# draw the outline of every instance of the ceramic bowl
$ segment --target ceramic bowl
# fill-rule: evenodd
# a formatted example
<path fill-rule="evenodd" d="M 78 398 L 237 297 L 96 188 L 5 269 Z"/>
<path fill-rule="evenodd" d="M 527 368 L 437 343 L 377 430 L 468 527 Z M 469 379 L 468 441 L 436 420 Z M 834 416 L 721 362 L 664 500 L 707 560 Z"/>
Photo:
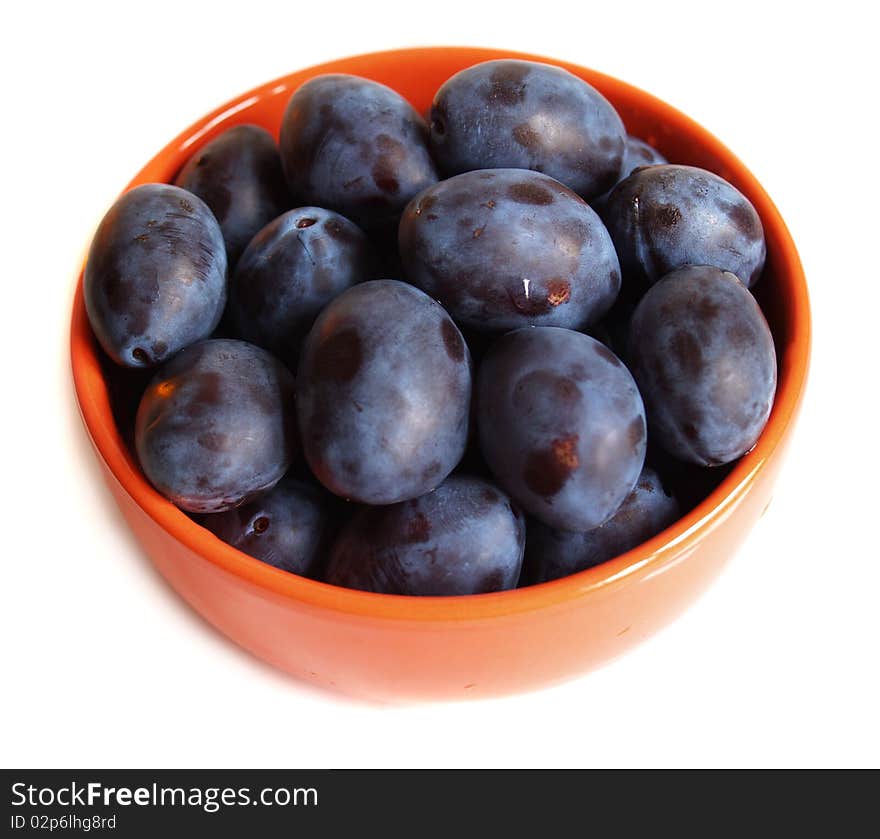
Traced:
<path fill-rule="evenodd" d="M 629 131 L 657 147 L 671 161 L 705 167 L 728 179 L 753 202 L 764 223 L 768 252 L 766 268 L 756 292 L 771 326 L 778 353 L 778 390 L 772 414 L 758 443 L 702 502 L 663 533 L 609 562 L 561 580 L 508 592 L 465 597 L 427 598 L 382 595 L 342 589 L 277 570 L 221 542 L 158 494 L 145 479 L 125 442 L 126 430 L 116 426 L 99 351 L 86 319 L 80 274 L 73 308 L 71 338 L 72 371 L 83 420 L 118 506 L 149 558 L 178 593 L 211 624 L 253 654 L 296 677 L 354 695 L 384 701 L 475 697 L 526 690 L 565 680 L 617 657 L 675 618 L 712 582 L 766 508 L 793 429 L 806 380 L 810 343 L 810 312 L 804 276 L 792 239 L 772 201 L 749 171 L 713 136 L 678 111 L 632 86 L 585 68 L 542 57 L 486 49 L 417 48 L 357 56 L 306 69 L 257 87 L 200 119 L 151 159 L 129 184 L 172 180 L 190 154 L 223 130 L 239 123 L 258 123 L 277 135 L 285 105 L 293 91 L 308 78 L 327 72 L 351 73 L 373 79 L 396 89 L 424 114 L 435 91 L 449 76 L 470 65 L 494 58 L 519 57 L 556 63 L 593 84 L 616 106 Z"/>

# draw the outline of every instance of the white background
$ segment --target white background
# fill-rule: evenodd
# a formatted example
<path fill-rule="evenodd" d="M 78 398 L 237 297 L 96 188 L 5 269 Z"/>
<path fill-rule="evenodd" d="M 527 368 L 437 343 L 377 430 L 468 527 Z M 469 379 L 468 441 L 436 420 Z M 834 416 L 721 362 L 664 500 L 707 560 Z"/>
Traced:
<path fill-rule="evenodd" d="M 144 3 L 11 4 L 4 13 L 1 84 L 3 114 L 0 195 L 2 335 L 2 669 L 0 760 L 5 766 L 621 766 L 878 765 L 880 758 L 878 662 L 880 587 L 878 440 L 878 156 L 876 31 L 854 3 L 813 4 L 735 3 L 725 4 L 661 2 L 560 3 L 414 2 L 185 3 Z M 76 410 L 68 371 L 68 318 L 76 270 L 94 227 L 117 193 L 149 157 L 195 118 L 251 86 L 313 63 L 373 49 L 441 43 L 510 47 L 593 66 L 652 92 L 704 124 L 743 159 L 775 199 L 800 249 L 813 298 L 815 338 L 810 390 L 774 502 L 719 582 L 675 624 L 615 664 L 561 687 L 502 700 L 396 707 L 360 705 L 297 683 L 249 657 L 202 623 L 162 582 L 130 536 L 104 486 Z"/>

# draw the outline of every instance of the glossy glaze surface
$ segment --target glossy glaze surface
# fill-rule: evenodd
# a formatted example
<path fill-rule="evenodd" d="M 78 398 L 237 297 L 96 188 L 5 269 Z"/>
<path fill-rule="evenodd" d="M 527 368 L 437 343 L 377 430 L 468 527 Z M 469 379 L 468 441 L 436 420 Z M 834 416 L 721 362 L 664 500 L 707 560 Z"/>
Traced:
<path fill-rule="evenodd" d="M 204 618 L 249 651 L 299 678 L 362 697 L 390 702 L 493 695 L 525 690 L 568 679 L 616 657 L 676 617 L 719 573 L 767 505 L 803 395 L 810 351 L 810 316 L 806 285 L 795 245 L 771 200 L 747 169 L 716 139 L 685 116 L 647 94 L 607 76 L 563 62 L 554 62 L 589 81 L 616 106 L 629 132 L 643 138 L 670 160 L 713 169 L 749 197 L 763 220 L 768 248 L 765 276 L 755 290 L 772 329 L 779 356 L 778 395 L 768 424 L 756 448 L 743 458 L 710 496 L 663 533 L 616 559 L 567 578 L 516 591 L 465 597 L 417 598 L 348 591 L 279 571 L 220 542 L 153 490 L 135 464 L 114 421 L 96 347 L 86 319 L 80 280 L 74 302 L 71 334 L 72 371 L 83 419 L 120 509 L 148 555 L 172 585 Z M 300 71 L 252 90 L 199 120 L 155 156 L 130 184 L 171 180 L 191 153 L 230 125 L 251 122 L 277 133 L 286 102 L 296 87 L 320 72 L 357 73 L 394 87 L 424 114 L 440 84 L 457 71 L 476 62 L 518 54 L 494 50 L 463 48 L 421 48 L 357 56 Z"/>

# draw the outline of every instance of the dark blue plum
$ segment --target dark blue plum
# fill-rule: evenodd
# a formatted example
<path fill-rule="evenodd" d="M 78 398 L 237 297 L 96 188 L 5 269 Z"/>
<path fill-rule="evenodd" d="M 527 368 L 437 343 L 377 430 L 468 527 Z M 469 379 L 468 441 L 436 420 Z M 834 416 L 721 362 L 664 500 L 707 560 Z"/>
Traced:
<path fill-rule="evenodd" d="M 525 584 L 536 584 L 561 578 L 595 566 L 622 554 L 641 544 L 659 533 L 679 518 L 680 508 L 675 498 L 666 491 L 654 469 L 645 466 L 634 488 L 611 518 L 595 529 L 580 533 L 552 529 L 536 521 L 529 523 L 523 575 Z"/>
<path fill-rule="evenodd" d="M 83 290 L 88 317 L 95 336 L 109 357 L 124 367 L 151 367 L 161 363 L 183 348 L 210 335 L 220 320 L 226 301 L 227 259 L 221 229 L 207 205 L 192 193 L 172 185 L 148 184 L 136 187 L 119 198 L 104 217 L 92 241 L 85 270 Z"/>
<path fill-rule="evenodd" d="M 668 162 L 662 154 L 643 140 L 632 135 L 627 135 L 625 149 L 619 177 L 615 184 L 628 177 L 635 169 L 645 166 L 664 164 Z M 610 189 L 600 196 L 590 201 L 591 206 L 601 214 L 612 189 Z"/>
<path fill-rule="evenodd" d="M 234 265 L 252 237 L 268 223 L 292 206 L 276 143 L 267 130 L 255 125 L 238 125 L 225 131 L 204 146 L 190 158 L 176 178 L 175 183 L 200 197 L 213 212 L 219 223 L 226 245 L 230 266 Z"/>
<path fill-rule="evenodd" d="M 399 237 L 400 253 L 407 279 L 440 301 L 461 325 L 480 330 L 504 331 L 532 324 L 581 328 L 598 320 L 613 304 L 620 287 L 620 266 L 610 237 L 596 213 L 571 190 L 546 175 L 521 169 L 496 169 L 464 173 L 430 187 L 412 201 L 401 218 Z"/>
<path fill-rule="evenodd" d="M 481 449 L 487 463 L 501 487 L 533 517 L 554 528 L 573 531 L 592 530 L 611 517 L 635 485 L 643 465 L 646 448 L 646 425 L 642 401 L 633 378 L 616 356 L 600 342 L 579 332 L 552 327 L 536 327 L 517 330 L 498 339 L 481 363 L 477 384 L 477 418 Z"/>
<path fill-rule="evenodd" d="M 602 210 L 604 220 L 617 249 L 626 285 L 633 285 L 641 292 L 669 272 L 686 264 L 712 265 L 735 274 L 748 287 L 758 280 L 765 260 L 766 250 L 762 224 L 755 209 L 745 196 L 721 177 L 705 170 L 689 166 L 667 164 L 638 169 L 614 188 Z"/>
<path fill-rule="evenodd" d="M 532 169 L 555 178 L 588 200 L 610 189 L 618 179 L 623 158 L 626 132 L 616 110 L 594 87 L 561 68 L 536 62 L 504 59 L 485 62 L 460 71 L 444 83 L 435 96 L 431 110 L 430 142 L 432 154 L 445 176 L 481 169 L 506 168 Z"/>
<path fill-rule="evenodd" d="M 366 228 L 378 227 L 397 217 L 410 198 L 438 179 L 427 145 L 427 124 L 411 105 L 393 90 L 376 82 L 350 75 L 331 74 L 316 77 L 303 84 L 291 97 L 283 117 L 280 139 L 282 162 L 292 192 L 299 203 L 323 206 L 341 213 Z"/>
<path fill-rule="evenodd" d="M 334 212 L 316 207 L 303 207 L 289 212 L 272 221 L 255 236 L 242 256 L 231 279 L 227 312 L 231 324 L 238 336 L 270 350 L 294 369 L 301 344 L 321 309 L 346 288 L 370 278 L 374 259 L 366 236 L 354 223 Z"/>
<path fill-rule="evenodd" d="M 459 330 L 442 307 L 418 289 L 396 280 L 377 280 L 354 286 L 331 302 L 318 317 L 303 346 L 298 372 L 298 414 L 305 456 L 315 476 L 331 491 L 342 497 L 370 504 L 390 504 L 420 496 L 437 487 L 462 458 L 468 435 L 471 382 L 471 357 Z"/>
<path fill-rule="evenodd" d="M 628 361 L 646 403 L 651 438 L 674 457 L 703 466 L 725 465 L 753 448 L 770 415 L 776 387 L 776 355 L 769 327 L 753 296 L 734 274 L 709 266 L 687 266 L 670 273 L 648 291 L 635 310 L 630 324 Z"/>
<path fill-rule="evenodd" d="M 497 487 L 491 483 L 472 477 L 452 476 L 432 492 L 417 499 L 384 507 L 365 507 L 355 514 L 332 547 L 325 579 L 329 583 L 350 588 L 386 594 L 437 596 L 481 594 L 514 588 L 520 576 L 525 540 L 524 518 Z"/>
<path fill-rule="evenodd" d="M 315 576 L 320 566 L 334 520 L 331 499 L 318 487 L 286 476 L 272 489 L 257 499 L 229 511 L 201 516 L 200 523 L 222 540 L 243 552 L 280 569 L 304 576 Z"/>
<path fill-rule="evenodd" d="M 267 351 L 238 340 L 209 339 L 184 349 L 159 371 L 143 395 L 136 417 L 135 442 L 140 465 L 156 489 L 185 511 L 200 513 L 221 512 L 235 507 L 272 488 L 283 476 L 297 451 L 293 375 Z"/>
<path fill-rule="evenodd" d="M 653 165 L 666 164 L 667 160 L 660 152 L 643 140 L 632 135 L 627 135 L 623 161 L 620 172 L 620 180 L 629 176 L 636 168 Z"/>

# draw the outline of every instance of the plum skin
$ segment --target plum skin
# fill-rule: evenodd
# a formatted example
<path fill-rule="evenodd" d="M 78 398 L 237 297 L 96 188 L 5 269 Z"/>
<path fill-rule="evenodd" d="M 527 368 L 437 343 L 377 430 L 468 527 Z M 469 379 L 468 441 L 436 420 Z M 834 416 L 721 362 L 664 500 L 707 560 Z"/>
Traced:
<path fill-rule="evenodd" d="M 626 135 L 623 123 L 612 105 L 591 85 L 562 68 L 538 62 L 510 59 L 483 62 L 456 73 L 439 88 L 434 98 L 430 115 L 432 153 L 445 177 L 473 170 L 501 168 L 529 169 L 548 174 L 588 200 L 610 189 L 619 177 Z"/>
<path fill-rule="evenodd" d="M 529 521 L 523 577 L 526 584 L 535 584 L 561 578 L 590 568 L 614 558 L 652 538 L 674 522 L 679 517 L 681 510 L 677 499 L 666 491 L 657 472 L 645 465 L 634 488 L 611 518 L 597 528 L 582 533 L 552 529 L 536 521 Z"/>
<path fill-rule="evenodd" d="M 632 135 L 627 135 L 622 163 L 619 176 L 614 185 L 625 179 L 638 168 L 655 165 L 665 164 L 669 161 L 656 149 L 645 141 Z M 613 187 L 598 197 L 590 199 L 590 205 L 602 216 L 605 205 Z"/>
<path fill-rule="evenodd" d="M 91 243 L 83 279 L 83 292 L 87 314 L 94 334 L 109 357 L 120 366 L 136 368 L 155 367 L 185 347 L 210 335 L 219 322 L 227 299 L 227 255 L 220 227 L 207 205 L 195 195 L 174 185 L 145 183 L 123 194 L 104 216 Z"/>
<path fill-rule="evenodd" d="M 562 530 L 585 531 L 598 526 L 613 515 L 638 480 L 646 454 L 646 428 L 644 408 L 635 381 L 619 359 L 604 345 L 585 334 L 556 327 L 527 327 L 498 338 L 482 361 L 477 380 L 477 418 L 481 451 L 498 484 L 535 519 Z"/>
<path fill-rule="evenodd" d="M 479 594 L 514 588 L 519 580 L 525 541 L 524 516 L 513 506 L 507 496 L 491 483 L 474 477 L 457 475 L 449 478 L 435 490 L 416 499 L 384 507 L 365 507 L 359 510 L 345 527 L 331 549 L 325 581 L 339 586 L 386 594 L 429 596 L 445 596 Z"/>
<path fill-rule="evenodd" d="M 218 220 L 226 245 L 229 265 L 233 267 L 252 237 L 267 224 L 292 206 L 284 178 L 278 148 L 270 133 L 258 125 L 242 124 L 225 130 L 192 155 L 175 179 L 175 184 L 195 194 L 205 202 Z"/>
<path fill-rule="evenodd" d="M 414 195 L 438 179 L 427 145 L 427 126 L 424 120 L 404 98 L 386 86 L 364 78 L 343 74 L 325 74 L 308 80 L 291 96 L 283 116 L 280 134 L 280 147 L 283 167 L 294 199 L 299 203 L 317 205 L 339 212 L 364 228 L 378 227 L 395 218 Z"/>
<path fill-rule="evenodd" d="M 420 290 L 397 280 L 377 280 L 355 285 L 336 298 L 322 311 L 305 341 L 299 361 L 297 407 L 304 453 L 313 473 L 324 486 L 340 497 L 368 504 L 389 504 L 417 497 L 436 488 L 462 459 L 468 435 L 472 380 L 470 353 L 463 337 L 445 310 Z"/>
<path fill-rule="evenodd" d="M 629 331 L 628 361 L 645 401 L 651 438 L 673 457 L 702 466 L 718 466 L 732 462 L 754 447 L 768 419 L 775 396 L 777 369 L 775 349 L 771 331 L 754 297 L 733 273 L 711 266 L 685 266 L 665 276 L 644 295 L 632 316 Z"/>
<path fill-rule="evenodd" d="M 144 473 L 157 490 L 183 510 L 196 513 L 221 512 L 233 508 L 274 487 L 288 469 L 297 451 L 293 376 L 278 360 L 262 349 L 235 339 L 209 339 L 187 347 L 160 369 L 144 393 L 137 412 L 135 427 L 136 452 Z"/>
<path fill-rule="evenodd" d="M 230 281 L 227 316 L 237 335 L 245 340 L 266 347 L 294 370 L 302 342 L 322 308 L 347 288 L 370 278 L 374 263 L 372 251 L 366 236 L 355 224 L 337 213 L 317 207 L 300 207 L 283 214 L 266 225 L 251 241 L 237 264 Z"/>
<path fill-rule="evenodd" d="M 519 169 L 494 169 L 468 172 L 436 184 L 417 195 L 402 214 L 399 230 L 399 250 L 408 280 L 440 301 L 461 325 L 477 330 L 504 331 L 530 325 L 582 328 L 595 323 L 609 310 L 620 289 L 620 266 L 611 238 L 597 214 L 577 195 L 558 181 L 540 173 Z"/>
<path fill-rule="evenodd" d="M 766 257 L 766 245 L 761 221 L 751 202 L 736 188 L 718 175 L 697 167 L 673 164 L 662 164 L 637 169 L 614 187 L 601 209 L 603 219 L 619 254 L 625 287 L 632 286 L 641 293 L 671 271 L 688 264 L 713 266 L 733 273 L 748 287 L 753 286 L 760 276 Z"/>
<path fill-rule="evenodd" d="M 198 522 L 223 541 L 249 555 L 277 568 L 303 576 L 315 576 L 323 559 L 334 512 L 326 493 L 313 484 L 287 476 L 269 491 L 255 499 L 228 511 L 202 515 Z"/>

